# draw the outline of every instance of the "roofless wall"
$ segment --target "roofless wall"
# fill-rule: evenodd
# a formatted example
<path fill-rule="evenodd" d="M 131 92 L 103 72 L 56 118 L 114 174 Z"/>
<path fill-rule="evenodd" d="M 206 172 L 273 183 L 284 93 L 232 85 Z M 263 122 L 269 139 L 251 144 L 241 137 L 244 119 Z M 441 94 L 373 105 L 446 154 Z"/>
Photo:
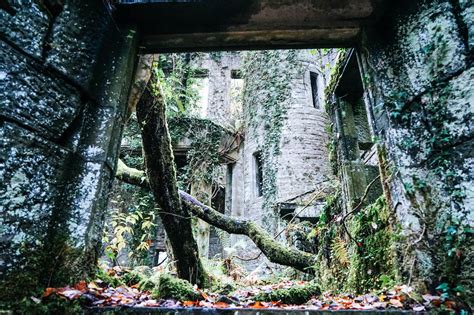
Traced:
<path fill-rule="evenodd" d="M 399 256 L 401 278 L 415 280 L 421 285 L 435 286 L 438 281 L 454 281 L 462 276 L 468 296 L 473 296 L 473 244 L 462 235 L 474 226 L 472 179 L 474 161 L 472 149 L 473 68 L 474 2 L 465 0 L 393 1 L 384 11 L 384 1 L 368 0 L 201 1 L 129 3 L 122 1 L 110 6 L 94 0 L 36 1 L 22 2 L 8 0 L 0 7 L 0 90 L 1 108 L 0 199 L 2 208 L 0 222 L 0 269 L 2 285 L 1 300 L 14 299 L 27 295 L 25 281 L 31 286 L 59 286 L 93 272 L 98 251 L 106 201 L 116 166 L 118 147 L 130 85 L 139 49 L 143 52 L 226 49 L 344 47 L 359 46 L 364 96 L 371 130 L 387 151 L 386 162 L 394 166 L 384 185 L 384 191 L 398 220 L 403 223 L 401 247 L 407 255 Z M 445 237 L 454 230 L 461 241 L 460 247 Z"/>

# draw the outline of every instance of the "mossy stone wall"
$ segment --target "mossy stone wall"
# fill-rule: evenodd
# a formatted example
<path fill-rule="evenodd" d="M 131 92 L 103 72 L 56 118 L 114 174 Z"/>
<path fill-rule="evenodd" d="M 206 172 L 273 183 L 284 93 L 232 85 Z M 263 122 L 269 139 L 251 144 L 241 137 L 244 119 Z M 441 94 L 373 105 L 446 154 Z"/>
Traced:
<path fill-rule="evenodd" d="M 3 290 L 0 297 L 2 301 L 20 298 L 43 286 L 63 285 L 78 278 L 82 278 L 94 271 L 104 216 L 104 210 L 115 167 L 117 150 L 120 141 L 124 112 L 135 62 L 136 32 L 130 28 L 118 29 L 111 19 L 107 7 L 100 1 L 64 1 L 64 5 L 54 6 L 52 2 L 36 1 L 19 2 L 9 1 L 11 12 L 0 10 L 2 40 L 0 44 L 0 95 L 4 105 L 0 110 L 1 119 L 0 192 L 1 215 L 0 220 L 0 274 Z"/>

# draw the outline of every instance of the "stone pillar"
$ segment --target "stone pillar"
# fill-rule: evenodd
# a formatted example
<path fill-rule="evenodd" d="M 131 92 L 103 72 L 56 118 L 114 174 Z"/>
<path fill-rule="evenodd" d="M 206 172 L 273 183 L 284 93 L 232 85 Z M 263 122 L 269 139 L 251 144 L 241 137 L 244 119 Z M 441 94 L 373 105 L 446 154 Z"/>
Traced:
<path fill-rule="evenodd" d="M 210 229 L 210 225 L 206 222 L 202 220 L 197 218 L 195 223 L 193 224 L 194 236 L 198 245 L 199 253 L 199 257 L 208 259 L 209 255 L 209 247 Z M 199 197 L 197 198 L 206 205 L 211 205 L 212 187 L 208 184 L 201 181 L 196 183 L 192 183 L 191 188 L 191 195 Z"/>
<path fill-rule="evenodd" d="M 128 95 L 136 57 L 136 32 L 127 26 L 119 28 L 111 18 L 111 13 L 102 1 L 66 1 L 61 6 L 39 1 L 10 2 L 10 11 L 0 10 L 1 25 L 0 60 L 0 97 L 2 104 L 0 111 L 0 175 L 0 277 L 2 284 L 1 300 L 15 299 L 28 294 L 28 288 L 63 285 L 93 273 L 98 254 L 108 194 L 114 174 Z"/>

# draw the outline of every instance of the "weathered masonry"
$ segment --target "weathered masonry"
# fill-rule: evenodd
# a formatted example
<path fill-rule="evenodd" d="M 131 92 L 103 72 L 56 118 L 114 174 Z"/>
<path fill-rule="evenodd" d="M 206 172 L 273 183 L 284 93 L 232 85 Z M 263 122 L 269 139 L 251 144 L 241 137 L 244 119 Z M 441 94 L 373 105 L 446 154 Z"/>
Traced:
<path fill-rule="evenodd" d="M 1 299 L 8 299 L 10 294 L 27 294 L 22 284 L 26 281 L 32 286 L 60 285 L 90 273 L 94 267 L 107 196 L 115 169 L 127 100 L 138 53 L 187 50 L 332 47 L 356 47 L 355 51 L 343 59 L 328 92 L 337 158 L 343 170 L 340 175 L 345 184 L 344 193 L 360 198 L 362 186 L 371 181 L 374 169 L 380 168 L 382 188 L 401 230 L 400 249 L 396 257 L 398 269 L 403 279 L 430 286 L 459 277 L 472 298 L 474 290 L 473 242 L 471 232 L 474 225 L 473 156 L 473 87 L 474 2 L 465 0 L 404 1 L 350 0 L 326 0 L 317 2 L 308 0 L 262 1 L 242 0 L 226 1 L 226 8 L 216 2 L 208 6 L 204 1 L 167 2 L 163 1 L 136 1 L 111 5 L 101 1 L 7 1 L 0 8 L 0 78 L 1 114 L 0 197 L 1 202 L 0 267 L 2 286 L 12 290 L 3 290 Z M 364 183 L 353 182 L 349 178 L 362 178 Z M 360 83 L 351 83 L 358 76 Z"/>

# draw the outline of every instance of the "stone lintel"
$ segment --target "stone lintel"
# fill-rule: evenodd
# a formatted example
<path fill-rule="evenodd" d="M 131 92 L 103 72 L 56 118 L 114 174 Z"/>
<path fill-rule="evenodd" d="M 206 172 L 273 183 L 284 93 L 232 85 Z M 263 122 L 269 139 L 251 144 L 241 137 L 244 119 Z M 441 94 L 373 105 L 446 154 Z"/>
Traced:
<path fill-rule="evenodd" d="M 190 51 L 235 50 L 260 49 L 267 49 L 269 48 L 276 49 L 332 47 L 349 47 L 356 44 L 360 31 L 359 27 L 350 27 L 346 28 L 305 29 L 285 30 L 266 30 L 246 31 L 203 33 L 193 33 L 171 34 L 149 35 L 142 38 L 141 46 L 144 53 L 165 52 Z"/>

